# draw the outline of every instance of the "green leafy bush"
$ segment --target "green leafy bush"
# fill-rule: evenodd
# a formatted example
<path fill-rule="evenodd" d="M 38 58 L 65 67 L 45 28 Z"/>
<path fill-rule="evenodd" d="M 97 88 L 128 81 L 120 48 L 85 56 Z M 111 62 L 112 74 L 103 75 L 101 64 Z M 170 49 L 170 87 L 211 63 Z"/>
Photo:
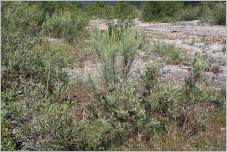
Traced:
<path fill-rule="evenodd" d="M 182 21 L 201 20 L 210 23 L 214 24 L 225 25 L 225 2 L 146 2 L 144 3 L 143 12 L 143 18 L 145 22 L 154 21 L 169 22 Z"/>
<path fill-rule="evenodd" d="M 72 42 L 74 38 L 78 37 L 79 36 L 84 32 L 87 21 L 85 16 L 81 14 L 79 15 L 78 13 L 80 12 L 75 12 L 75 14 L 72 13 L 68 11 L 60 11 L 62 12 L 57 12 L 55 13 L 49 18 L 47 20 L 43 25 L 42 28 L 42 32 L 47 35 L 51 37 L 58 38 L 63 38 L 67 40 L 68 42 Z"/>
<path fill-rule="evenodd" d="M 18 113 L 15 112 L 16 104 L 20 104 L 20 99 L 31 98 L 37 98 L 39 97 L 44 98 L 52 94 L 56 88 L 58 83 L 62 83 L 67 84 L 68 80 L 66 73 L 61 69 L 67 65 L 64 59 L 64 54 L 61 50 L 57 50 L 49 47 L 47 43 L 43 43 L 41 38 L 39 38 L 39 33 L 41 28 L 39 24 L 41 20 L 40 14 L 43 12 L 36 6 L 25 2 L 4 2 L 2 6 L 2 18 L 4 21 L 2 24 L 2 62 L 2 83 L 1 87 L 2 91 L 2 103 L 4 111 L 2 114 L 2 122 L 5 124 L 2 129 L 4 134 L 2 137 L 3 145 L 2 149 L 7 150 L 11 150 L 14 148 L 20 149 L 21 147 L 20 141 L 16 140 L 13 133 L 19 123 L 16 121 Z M 33 96 L 34 90 L 39 92 L 37 96 Z M 42 89 L 38 90 L 35 88 L 42 85 Z"/>
<path fill-rule="evenodd" d="M 143 15 L 143 19 L 146 21 L 154 21 L 161 20 L 167 17 L 171 17 L 172 18 L 177 14 L 179 10 L 182 5 L 180 2 L 145 2 L 144 4 Z"/>
<path fill-rule="evenodd" d="M 158 76 L 160 75 L 158 69 L 157 65 L 156 65 L 151 64 L 147 66 L 146 69 L 145 74 L 141 76 L 141 78 L 143 81 L 143 89 L 144 87 L 143 94 L 143 100 L 150 95 L 151 95 L 152 91 L 155 87 L 155 86 L 158 82 Z"/>
<path fill-rule="evenodd" d="M 190 8 L 184 8 L 186 9 L 181 11 L 183 12 L 179 13 L 180 14 L 176 17 L 181 21 L 190 21 L 199 19 L 200 14 L 201 16 L 201 12 L 199 8 L 199 7 L 192 8 L 188 7 Z"/>
<path fill-rule="evenodd" d="M 125 2 L 115 2 L 117 3 L 113 4 L 113 17 L 117 19 L 122 19 L 133 18 L 135 15 L 135 11 L 131 5 Z"/>
<path fill-rule="evenodd" d="M 7 31 L 11 31 L 12 33 L 18 31 L 23 32 L 25 35 L 28 34 L 31 36 L 35 36 L 40 33 L 39 32 L 41 29 L 39 25 L 41 23 L 43 15 L 44 15 L 42 10 L 37 6 L 39 5 L 31 5 L 27 2 L 3 2 L 1 6 L 2 10 L 2 18 L 1 18 L 3 22 L 2 23 L 2 31 L 7 30 Z"/>
<path fill-rule="evenodd" d="M 224 3 L 219 3 L 221 4 L 217 4 L 214 11 L 213 10 L 214 14 L 213 12 L 214 16 L 213 14 L 213 20 L 214 24 L 222 25 L 226 25 L 226 4 Z"/>
<path fill-rule="evenodd" d="M 33 101 L 35 102 L 28 101 L 24 101 L 19 103 L 22 104 L 18 106 L 17 111 L 21 115 L 20 120 L 21 124 L 19 124 L 18 131 L 17 139 L 23 141 L 23 149 L 30 150 L 81 150 L 85 141 L 83 137 L 83 126 L 75 121 L 76 106 L 72 105 L 55 103 L 54 104 L 48 101 Z"/>

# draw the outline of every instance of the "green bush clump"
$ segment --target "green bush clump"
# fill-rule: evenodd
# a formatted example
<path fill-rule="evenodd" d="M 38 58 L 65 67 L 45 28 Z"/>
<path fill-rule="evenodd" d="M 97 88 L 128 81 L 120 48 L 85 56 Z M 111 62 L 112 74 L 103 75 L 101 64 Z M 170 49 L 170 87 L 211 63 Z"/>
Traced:
<path fill-rule="evenodd" d="M 146 2 L 144 3 L 143 12 L 143 20 L 147 22 L 152 21 L 169 22 L 182 21 L 201 20 L 213 24 L 225 25 L 225 13 L 226 11 L 225 2 Z"/>
<path fill-rule="evenodd" d="M 123 19 L 132 18 L 136 16 L 135 6 L 134 8 L 130 3 L 126 2 L 114 2 L 109 4 L 105 4 L 101 2 L 95 2 L 95 3 L 84 6 L 84 10 L 89 14 L 89 16 L 101 18 L 110 19 Z"/>
<path fill-rule="evenodd" d="M 144 88 L 143 92 L 142 96 L 143 94 L 143 99 L 141 100 L 145 100 L 145 98 L 149 96 L 150 94 L 151 96 L 152 91 L 155 87 L 158 82 L 158 78 L 160 75 L 159 71 L 157 70 L 159 69 L 157 65 L 153 64 L 151 64 L 147 66 L 146 69 L 145 74 L 143 75 L 141 75 L 141 79 L 143 80 L 143 88 Z"/>
<path fill-rule="evenodd" d="M 42 41 L 39 37 L 34 37 L 35 30 L 32 32 L 26 33 L 27 29 L 36 29 L 38 28 L 37 14 L 39 18 L 39 15 L 40 10 L 35 5 L 31 7 L 26 3 L 20 2 L 11 3 L 5 2 L 7 3 L 3 3 L 3 8 L 2 19 L 6 22 L 3 22 L 2 27 L 2 43 L 3 41 L 2 50 L 2 73 L 3 73 L 2 77 L 5 81 L 4 80 L 3 86 L 7 85 L 7 83 L 18 82 L 18 79 L 22 78 L 29 79 L 35 79 L 44 82 L 48 81 L 47 80 L 48 67 L 50 64 L 54 64 L 51 70 L 55 73 L 51 76 L 56 76 L 62 72 L 56 69 L 56 65 L 60 67 L 65 66 L 63 58 L 61 58 L 63 54 L 60 50 L 56 50 L 50 49 L 47 44 L 41 44 L 45 47 L 40 47 L 40 42 Z M 26 13 L 30 11 L 33 12 L 33 11 L 38 12 L 32 14 Z M 31 23 L 36 21 L 36 25 L 30 25 Z M 61 61 L 61 64 L 55 64 L 60 61 Z M 18 20 L 20 17 L 20 21 Z M 32 20 L 32 22 L 29 21 Z"/>
<path fill-rule="evenodd" d="M 91 41 L 101 64 L 102 70 L 102 76 L 104 80 L 105 84 L 105 88 L 104 95 L 101 95 L 95 81 L 89 76 L 93 93 L 95 98 L 103 109 L 104 116 L 104 121 L 108 122 L 108 124 L 115 132 L 109 132 L 110 136 L 107 141 L 103 141 L 101 142 L 104 149 L 107 149 L 111 142 L 113 138 L 121 143 L 123 142 L 125 138 L 129 135 L 129 132 L 137 132 L 138 128 L 142 124 L 145 117 L 144 109 L 143 108 L 135 97 L 135 93 L 132 88 L 127 85 L 128 74 L 130 70 L 131 66 L 136 54 L 136 52 L 142 42 L 143 38 L 142 35 L 132 28 L 126 28 L 121 34 L 119 39 L 114 38 L 118 35 L 113 32 L 110 36 L 107 30 L 103 33 L 97 29 L 93 29 Z M 121 61 L 121 69 L 117 63 L 118 57 Z M 105 137 L 107 133 L 101 135 Z"/>
<path fill-rule="evenodd" d="M 226 4 L 224 3 L 225 4 L 219 3 L 221 4 L 217 4 L 214 11 L 213 12 L 214 16 L 213 14 L 213 20 L 214 24 L 222 25 L 226 25 Z"/>
<path fill-rule="evenodd" d="M 69 42 L 72 42 L 74 38 L 78 37 L 79 36 L 84 32 L 87 21 L 86 16 L 84 15 L 78 15 L 77 16 L 78 12 L 72 13 L 68 11 L 62 11 L 60 12 L 56 12 L 50 17 L 47 20 L 43 25 L 42 28 L 42 32 L 47 35 L 51 37 L 58 38 L 63 38 Z M 82 13 L 81 11 L 80 13 Z"/>
<path fill-rule="evenodd" d="M 154 41 L 154 47 L 155 51 L 157 51 L 160 55 L 165 57 L 167 62 L 167 63 L 176 64 L 180 64 L 182 61 L 182 56 L 180 54 L 180 50 L 178 49 L 173 45 L 167 45 L 161 42 L 159 38 L 155 43 Z"/>
<path fill-rule="evenodd" d="M 14 98 L 16 97 L 15 90 L 11 89 L 7 89 L 9 90 L 2 91 L 1 96 L 1 100 L 5 102 L 2 102 L 2 106 L 1 123 L 1 139 L 2 139 L 1 143 L 2 147 L 1 150 L 16 150 L 16 145 L 11 137 L 12 137 L 11 130 L 13 125 L 11 120 L 13 119 L 12 116 L 14 114 L 10 113 L 12 112 L 11 108 L 7 108 L 8 105 L 10 105 L 15 102 L 16 99 Z"/>
<path fill-rule="evenodd" d="M 156 130 L 163 130 L 164 132 L 168 131 L 168 127 L 170 123 L 174 124 L 179 128 L 179 132 L 188 138 L 196 133 L 195 129 L 198 131 L 202 129 L 205 121 L 207 118 L 207 112 L 205 111 L 202 112 L 201 109 L 208 99 L 209 101 L 210 95 L 206 95 L 207 91 L 203 91 L 199 86 L 203 79 L 202 75 L 204 68 L 199 54 L 196 54 L 193 60 L 192 65 L 192 71 L 190 75 L 185 78 L 185 84 L 181 86 L 180 85 L 172 84 L 168 85 L 163 88 L 159 86 L 157 87 L 153 86 L 149 88 L 145 86 L 144 91 L 146 96 L 143 99 L 146 109 L 147 117 L 151 117 L 155 123 L 156 121 Z M 152 78 L 154 78 L 155 68 L 152 66 L 147 68 L 147 71 L 143 77 L 147 78 L 150 74 Z M 152 84 L 153 83 L 153 79 L 151 79 Z M 154 72 L 148 72 L 152 70 Z"/>
<path fill-rule="evenodd" d="M 30 150 L 82 150 L 85 141 L 83 132 L 84 126 L 75 121 L 76 105 L 70 105 L 66 103 L 51 103 L 50 101 L 46 101 L 40 100 L 42 101 L 21 101 L 19 107 L 18 105 L 17 111 L 20 116 L 18 130 L 17 140 L 23 141 L 22 145 L 23 149 Z"/>
<path fill-rule="evenodd" d="M 163 20 L 165 18 L 173 18 L 173 16 L 177 15 L 178 11 L 182 5 L 180 2 L 145 2 L 144 5 L 143 13 L 143 17 L 144 21 L 156 21 Z"/>
<path fill-rule="evenodd" d="M 127 2 L 115 2 L 117 3 L 113 4 L 113 17 L 117 19 L 124 19 L 131 18 L 135 17 L 135 11 L 131 5 L 126 3 Z"/>
<path fill-rule="evenodd" d="M 190 8 L 184 8 L 186 9 L 181 11 L 183 12 L 179 13 L 180 14 L 176 17 L 181 21 L 190 21 L 199 19 L 199 16 L 201 13 L 200 9 L 197 7 L 193 9 L 189 7 Z"/>
<path fill-rule="evenodd" d="M 17 126 L 21 124 L 18 120 L 20 115 L 16 112 L 17 104 L 20 104 L 24 100 L 29 100 L 32 98 L 49 98 L 57 87 L 57 83 L 63 83 L 65 86 L 68 82 L 68 78 L 62 68 L 66 66 L 67 62 L 64 58 L 64 54 L 61 50 L 53 49 L 39 37 L 41 28 L 40 23 L 42 19 L 41 15 L 42 11 L 34 3 L 34 5 L 24 2 L 4 2 L 2 6 L 2 23 L 2 62 L 2 83 L 1 87 L 2 91 L 2 102 L 3 108 L 2 119 L 2 123 L 4 123 L 2 130 L 2 142 L 3 146 L 2 149 L 6 150 L 21 149 L 21 142 L 24 142 L 16 139 L 14 131 L 17 130 Z M 31 113 L 31 117 L 36 114 Z M 41 87 L 37 91 L 37 87 Z"/>
<path fill-rule="evenodd" d="M 38 25 L 42 22 L 43 13 L 45 13 L 37 6 L 39 5 L 29 5 L 29 3 L 25 2 L 5 2 L 1 5 L 2 13 L 1 18 L 3 22 L 2 23 L 2 27 L 3 27 L 2 31 L 7 30 L 7 31 L 11 31 L 12 33 L 18 31 L 23 32 L 25 35 L 28 34 L 31 36 L 35 36 L 38 35 L 41 29 L 42 28 Z"/>

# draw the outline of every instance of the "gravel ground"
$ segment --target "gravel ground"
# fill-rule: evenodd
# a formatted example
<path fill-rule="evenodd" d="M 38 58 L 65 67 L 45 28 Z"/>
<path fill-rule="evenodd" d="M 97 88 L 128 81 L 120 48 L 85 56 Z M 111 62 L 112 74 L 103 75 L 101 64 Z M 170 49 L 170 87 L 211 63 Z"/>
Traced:
<path fill-rule="evenodd" d="M 226 53 L 225 42 L 226 28 L 223 26 L 212 26 L 201 22 L 197 20 L 188 22 L 168 23 L 144 23 L 135 18 L 135 26 L 144 31 L 146 39 L 150 40 L 148 45 L 147 50 L 138 50 L 138 53 L 132 65 L 131 70 L 129 74 L 129 80 L 133 81 L 139 78 L 140 74 L 144 72 L 146 65 L 153 62 L 158 63 L 162 61 L 160 57 L 152 51 L 152 41 L 159 39 L 164 43 L 170 45 L 175 45 L 180 51 L 183 55 L 192 57 L 195 52 L 199 52 L 203 54 L 207 54 L 209 58 L 213 59 L 216 64 L 220 70 L 217 73 L 207 72 L 204 74 L 211 79 L 216 88 L 225 83 L 226 74 L 226 70 L 224 66 L 219 63 L 225 64 L 225 59 Z M 82 68 L 75 65 L 73 69 L 67 69 L 68 73 L 71 79 L 75 79 L 75 78 L 87 81 L 88 75 L 89 73 L 94 78 L 99 79 L 101 73 L 100 64 L 93 64 L 87 60 Z M 179 65 L 166 65 L 161 69 L 163 77 L 167 79 L 167 80 L 181 82 L 185 79 L 183 78 L 190 73 L 191 67 Z M 90 22 L 90 25 L 94 25 L 103 30 L 107 29 L 107 27 L 104 20 L 94 20 Z"/>

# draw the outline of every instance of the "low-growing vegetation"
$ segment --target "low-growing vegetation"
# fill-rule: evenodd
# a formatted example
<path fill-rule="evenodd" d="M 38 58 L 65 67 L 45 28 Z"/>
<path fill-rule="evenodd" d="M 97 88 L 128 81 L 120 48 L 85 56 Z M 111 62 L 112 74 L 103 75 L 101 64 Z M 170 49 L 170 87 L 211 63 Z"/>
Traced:
<path fill-rule="evenodd" d="M 134 26 L 132 19 L 139 16 L 148 21 L 159 21 L 166 17 L 170 18 L 176 14 L 181 7 L 186 7 L 189 3 L 167 2 L 115 2 L 105 3 L 97 2 L 88 4 L 81 2 L 2 2 L 1 9 L 2 28 L 1 62 L 1 150 L 6 151 L 22 150 L 43 151 L 109 150 L 225 150 L 225 122 L 226 96 L 225 86 L 217 89 L 208 82 L 205 73 L 208 67 L 204 66 L 204 60 L 201 54 L 196 52 L 188 64 L 191 68 L 188 74 L 182 83 L 164 81 L 161 64 L 153 62 L 146 65 L 144 70 L 138 79 L 131 81 L 130 75 L 137 56 L 144 49 L 145 39 L 145 34 Z M 153 50 L 163 58 L 166 64 L 180 64 L 184 61 L 179 50 L 174 46 L 164 44 L 156 40 Z M 75 64 L 82 68 L 85 61 L 91 61 L 100 67 L 100 77 L 93 77 L 93 75 L 84 75 L 87 79 L 70 79 L 67 70 Z M 215 15 L 214 24 L 224 24 L 223 13 L 225 9 L 221 2 L 213 6 L 209 3 L 203 5 L 210 8 Z M 95 18 L 101 18 L 108 19 L 107 30 L 101 30 L 97 27 L 89 25 L 89 21 Z M 156 12 L 150 17 L 148 11 Z M 219 8 L 221 12 L 213 11 Z M 195 9 L 201 8 L 199 4 Z M 161 11 L 160 15 L 157 10 Z"/>
<path fill-rule="evenodd" d="M 173 45 L 169 45 L 164 43 L 159 40 L 161 39 L 156 40 L 158 41 L 154 41 L 154 50 L 162 56 L 164 56 L 166 58 L 166 62 L 172 64 L 180 64 L 182 61 L 182 57 L 180 53 L 180 50 L 178 49 Z"/>

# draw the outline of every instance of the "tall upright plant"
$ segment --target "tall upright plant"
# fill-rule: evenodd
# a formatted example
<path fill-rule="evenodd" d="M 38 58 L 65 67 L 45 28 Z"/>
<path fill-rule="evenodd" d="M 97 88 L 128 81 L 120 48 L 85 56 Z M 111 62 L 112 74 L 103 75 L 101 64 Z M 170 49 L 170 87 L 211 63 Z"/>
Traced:
<path fill-rule="evenodd" d="M 135 28 L 127 28 L 120 33 L 120 36 L 119 34 L 114 32 L 110 35 L 108 31 L 101 32 L 101 31 L 96 28 L 92 28 L 91 39 L 91 43 L 95 50 L 102 67 L 102 75 L 105 81 L 105 83 L 106 87 L 113 86 L 115 86 L 118 81 L 119 83 L 119 80 L 123 80 L 127 81 L 128 75 L 129 72 L 133 61 L 135 59 L 136 53 L 138 49 L 143 41 L 143 34 L 138 32 Z M 120 67 L 116 67 L 118 66 L 117 61 L 119 57 L 122 66 Z"/>
<path fill-rule="evenodd" d="M 96 99 L 100 105 L 103 109 L 104 115 L 102 119 L 107 122 L 110 127 L 112 131 L 108 133 L 97 133 L 101 140 L 105 140 L 105 142 L 101 141 L 101 145 L 108 145 L 114 139 L 119 142 L 124 141 L 127 136 L 132 132 L 137 133 L 138 129 L 146 118 L 144 108 L 135 97 L 135 90 L 127 84 L 128 74 L 130 71 L 131 65 L 135 58 L 137 50 L 142 42 L 143 38 L 143 35 L 133 28 L 129 28 L 122 30 L 121 34 L 113 32 L 110 35 L 108 31 L 101 31 L 93 27 L 91 35 L 91 42 L 96 52 L 98 58 L 101 64 L 102 73 L 102 77 L 104 80 L 105 87 L 104 92 L 101 96 L 94 80 L 89 76 L 91 84 L 91 89 Z M 105 124 L 102 129 L 107 129 Z M 108 144 L 103 144 L 107 142 Z M 106 149 L 107 147 L 103 148 Z"/>

